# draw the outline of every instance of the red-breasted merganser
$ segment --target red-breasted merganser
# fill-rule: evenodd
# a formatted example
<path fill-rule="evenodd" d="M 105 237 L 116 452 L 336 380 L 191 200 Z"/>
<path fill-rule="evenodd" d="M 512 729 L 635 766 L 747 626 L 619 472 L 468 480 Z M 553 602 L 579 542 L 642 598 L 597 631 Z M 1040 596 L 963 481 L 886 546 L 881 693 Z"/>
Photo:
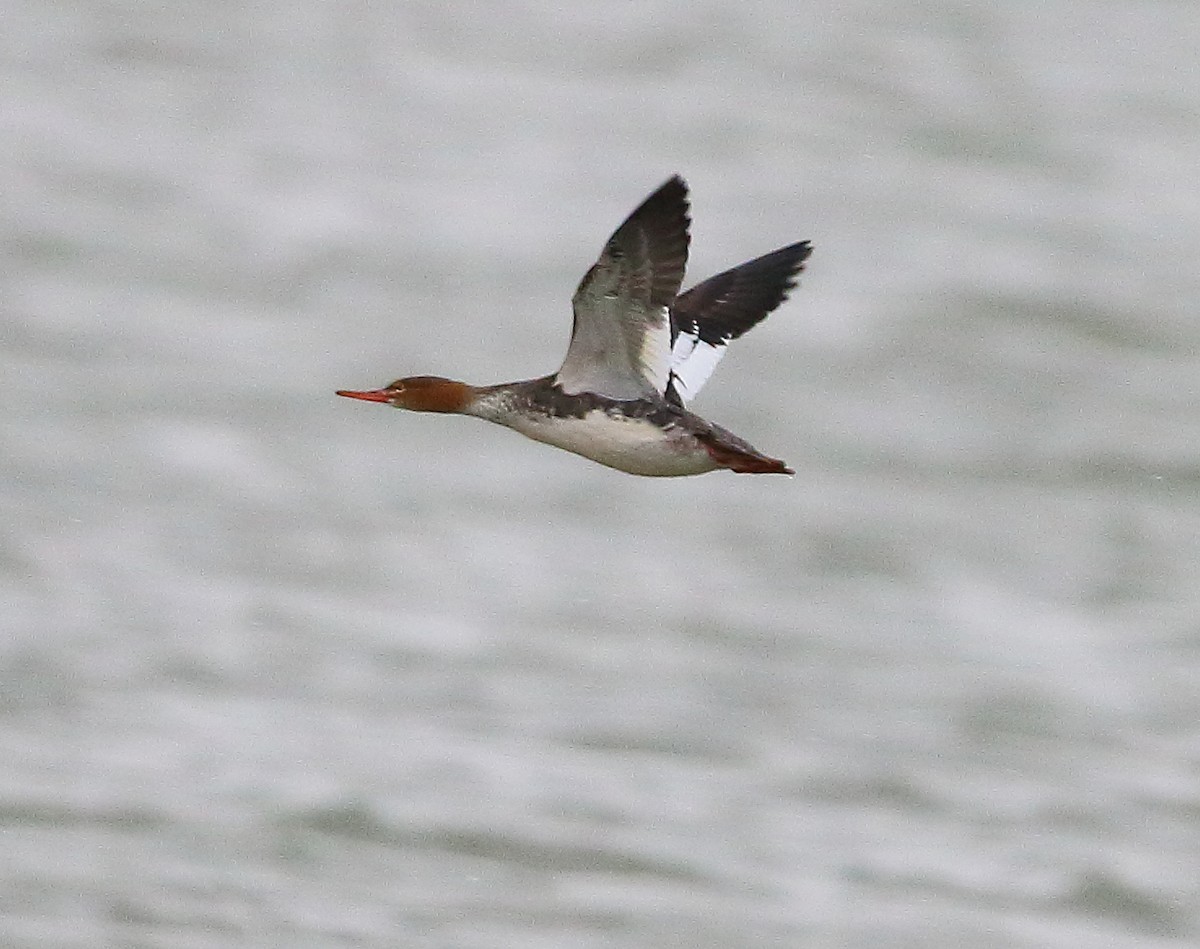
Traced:
<path fill-rule="evenodd" d="M 372 391 L 339 391 L 337 395 L 418 411 L 471 415 L 509 427 L 529 437 L 632 474 L 648 476 L 694 475 L 722 468 L 741 473 L 795 473 L 782 461 L 763 454 L 738 436 L 686 410 L 685 401 L 698 393 L 730 343 L 758 323 L 785 300 L 812 249 L 808 241 L 792 244 L 715 276 L 680 294 L 689 248 L 687 184 L 676 175 L 648 197 L 610 237 L 596 264 L 587 272 L 573 297 L 574 324 L 565 360 L 557 373 L 537 379 L 480 387 L 434 376 L 407 377 Z"/>

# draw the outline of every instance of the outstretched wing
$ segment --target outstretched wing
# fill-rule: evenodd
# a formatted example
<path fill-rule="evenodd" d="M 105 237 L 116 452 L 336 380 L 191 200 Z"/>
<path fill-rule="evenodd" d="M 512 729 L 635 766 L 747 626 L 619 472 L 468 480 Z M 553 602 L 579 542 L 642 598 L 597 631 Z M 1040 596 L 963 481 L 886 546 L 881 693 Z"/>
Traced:
<path fill-rule="evenodd" d="M 680 405 L 696 395 L 712 373 L 730 341 L 738 338 L 762 320 L 786 299 L 811 252 L 811 244 L 806 241 L 785 247 L 712 277 L 681 295 L 670 308 L 671 328 L 670 374 L 665 394 L 668 400 Z"/>
<path fill-rule="evenodd" d="M 665 392 L 670 366 L 670 333 L 669 308 L 679 291 L 687 260 L 689 237 L 687 185 L 676 175 L 648 197 L 610 237 L 596 264 L 586 273 L 573 298 L 574 320 L 571 342 L 556 379 L 566 393 L 594 392 L 616 399 L 633 399 Z"/>

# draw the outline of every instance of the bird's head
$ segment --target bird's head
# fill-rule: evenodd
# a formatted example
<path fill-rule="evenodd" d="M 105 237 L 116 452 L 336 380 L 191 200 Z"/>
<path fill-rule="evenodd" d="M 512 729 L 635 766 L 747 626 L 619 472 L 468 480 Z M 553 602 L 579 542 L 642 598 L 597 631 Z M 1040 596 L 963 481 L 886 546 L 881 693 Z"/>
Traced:
<path fill-rule="evenodd" d="M 396 407 L 413 411 L 426 412 L 461 413 L 471 401 L 474 389 L 465 383 L 436 376 L 416 376 L 397 380 L 380 389 L 364 391 L 338 390 L 336 395 L 367 401 L 386 403 Z"/>

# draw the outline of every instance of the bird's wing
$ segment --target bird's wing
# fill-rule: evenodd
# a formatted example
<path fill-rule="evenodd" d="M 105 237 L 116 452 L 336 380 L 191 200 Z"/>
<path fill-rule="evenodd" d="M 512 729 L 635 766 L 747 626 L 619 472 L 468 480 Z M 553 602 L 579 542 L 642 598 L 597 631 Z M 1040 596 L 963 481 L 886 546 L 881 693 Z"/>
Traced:
<path fill-rule="evenodd" d="M 696 395 L 712 373 L 730 341 L 738 338 L 762 320 L 786 299 L 811 252 L 811 244 L 806 241 L 785 247 L 712 277 L 679 296 L 670 309 L 671 335 L 670 371 L 666 395 L 668 399 L 681 405 Z"/>
<path fill-rule="evenodd" d="M 687 260 L 689 240 L 687 185 L 676 175 L 648 197 L 611 236 L 595 265 L 587 273 L 573 296 L 574 322 L 570 346 L 555 379 L 566 393 L 594 392 L 616 399 L 633 399 L 665 391 L 670 373 L 670 332 L 669 309 L 679 291 Z"/>

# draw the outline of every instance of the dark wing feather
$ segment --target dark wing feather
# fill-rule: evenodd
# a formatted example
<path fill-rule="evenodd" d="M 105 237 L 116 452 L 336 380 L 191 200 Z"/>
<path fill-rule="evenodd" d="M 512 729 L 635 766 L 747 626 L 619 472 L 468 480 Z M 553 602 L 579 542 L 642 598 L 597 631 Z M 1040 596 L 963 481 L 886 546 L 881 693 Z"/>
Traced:
<path fill-rule="evenodd" d="M 738 338 L 763 319 L 786 299 L 812 250 L 811 242 L 805 241 L 782 248 L 709 278 L 678 297 L 671 307 L 672 343 L 680 332 L 696 336 L 700 341 L 712 344 Z"/>

